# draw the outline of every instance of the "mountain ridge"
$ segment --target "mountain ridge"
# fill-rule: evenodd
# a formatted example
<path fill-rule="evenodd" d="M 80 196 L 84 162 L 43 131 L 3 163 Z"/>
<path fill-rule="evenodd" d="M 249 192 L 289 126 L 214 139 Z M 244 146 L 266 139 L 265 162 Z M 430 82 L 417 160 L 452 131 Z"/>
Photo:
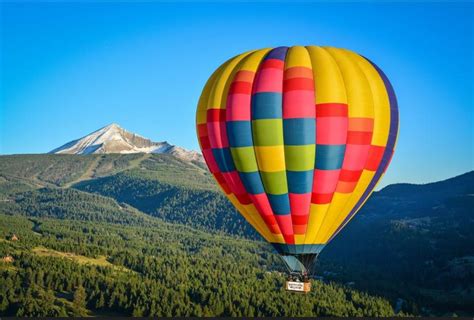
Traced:
<path fill-rule="evenodd" d="M 137 134 L 124 129 L 116 123 L 112 123 L 80 138 L 71 141 L 64 144 L 59 147 L 52 150 L 47 153 L 54 154 L 112 154 L 116 153 L 120 154 L 141 153 L 170 154 L 182 160 L 193 162 L 204 162 L 202 155 L 200 153 L 177 146 L 171 144 L 166 141 L 156 142 Z"/>

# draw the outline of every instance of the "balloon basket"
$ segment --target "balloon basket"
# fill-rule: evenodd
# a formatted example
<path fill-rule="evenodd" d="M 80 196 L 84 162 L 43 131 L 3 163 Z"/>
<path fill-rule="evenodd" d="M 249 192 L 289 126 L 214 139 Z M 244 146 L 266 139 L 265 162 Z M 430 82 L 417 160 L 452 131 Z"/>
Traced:
<path fill-rule="evenodd" d="M 311 290 L 311 282 L 307 281 L 302 282 L 300 281 L 292 281 L 288 280 L 285 284 L 285 289 L 286 291 L 304 293 L 309 293 Z"/>

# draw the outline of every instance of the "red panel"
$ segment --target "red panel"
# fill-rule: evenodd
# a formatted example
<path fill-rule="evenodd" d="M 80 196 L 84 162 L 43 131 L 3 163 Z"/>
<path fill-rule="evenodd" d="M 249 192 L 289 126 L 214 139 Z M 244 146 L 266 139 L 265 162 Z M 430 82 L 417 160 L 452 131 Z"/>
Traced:
<path fill-rule="evenodd" d="M 260 67 L 260 70 L 265 69 L 271 68 L 275 68 L 283 70 L 284 66 L 284 61 L 277 59 L 266 59 L 268 60 L 264 60 Z"/>
<path fill-rule="evenodd" d="M 208 109 L 207 112 L 207 122 L 218 122 L 225 121 L 226 119 L 226 113 L 225 109 Z"/>
<path fill-rule="evenodd" d="M 371 144 L 372 136 L 372 132 L 354 131 L 349 131 L 347 135 L 347 144 L 367 145 Z"/>
<path fill-rule="evenodd" d="M 376 171 L 382 159 L 383 155 L 385 151 L 385 147 L 371 145 L 367 161 L 365 166 L 365 170 Z"/>
<path fill-rule="evenodd" d="M 362 173 L 362 170 L 350 170 L 342 169 L 340 173 L 339 179 L 340 181 L 351 182 L 357 182 L 359 179 Z"/>
<path fill-rule="evenodd" d="M 292 215 L 293 228 L 296 225 L 306 225 L 308 221 L 309 215 Z"/>
<path fill-rule="evenodd" d="M 224 190 L 224 191 L 226 194 L 230 194 L 231 192 L 230 188 L 229 187 L 226 183 L 224 178 L 220 172 L 215 172 L 217 173 L 213 173 L 214 177 L 215 177 L 219 184 Z"/>
<path fill-rule="evenodd" d="M 200 137 L 201 149 L 210 149 L 211 147 L 209 139 L 209 138 L 207 135 L 205 136 Z"/>
<path fill-rule="evenodd" d="M 207 124 L 205 123 L 203 124 L 199 124 L 197 125 L 198 137 L 200 137 L 207 136 L 208 134 L 207 128 Z"/>
<path fill-rule="evenodd" d="M 348 115 L 348 109 L 347 104 L 337 103 L 322 103 L 320 104 L 316 104 L 316 117 L 347 117 Z"/>
<path fill-rule="evenodd" d="M 241 204 L 247 205 L 252 203 L 247 193 L 242 193 L 244 194 L 235 194 L 236 197 Z"/>
<path fill-rule="evenodd" d="M 239 81 L 235 82 L 232 82 L 229 89 L 229 94 L 249 94 L 250 96 L 252 89 L 252 84 L 248 82 L 244 82 Z"/>
<path fill-rule="evenodd" d="M 333 193 L 326 194 L 322 194 L 312 193 L 312 195 L 311 202 L 315 204 L 326 204 L 331 202 L 333 195 Z"/>
<path fill-rule="evenodd" d="M 302 90 L 310 91 L 314 91 L 314 84 L 313 79 L 303 78 L 293 78 L 285 80 L 284 79 L 283 86 L 283 91 Z"/>

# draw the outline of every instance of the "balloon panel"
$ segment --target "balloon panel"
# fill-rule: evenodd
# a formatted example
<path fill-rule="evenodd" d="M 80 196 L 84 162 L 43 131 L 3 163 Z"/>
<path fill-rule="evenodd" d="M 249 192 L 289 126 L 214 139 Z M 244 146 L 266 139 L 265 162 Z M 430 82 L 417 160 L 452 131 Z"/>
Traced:
<path fill-rule="evenodd" d="M 344 49 L 311 46 L 307 47 L 282 47 L 252 51 L 231 59 L 218 68 L 208 81 L 200 98 L 197 113 L 197 130 L 200 146 L 209 169 L 227 197 L 254 228 L 282 254 L 302 254 L 319 253 L 327 242 L 353 217 L 367 199 L 382 176 L 392 156 L 398 131 L 398 108 L 393 90 L 388 80 L 381 70 L 366 58 Z"/>

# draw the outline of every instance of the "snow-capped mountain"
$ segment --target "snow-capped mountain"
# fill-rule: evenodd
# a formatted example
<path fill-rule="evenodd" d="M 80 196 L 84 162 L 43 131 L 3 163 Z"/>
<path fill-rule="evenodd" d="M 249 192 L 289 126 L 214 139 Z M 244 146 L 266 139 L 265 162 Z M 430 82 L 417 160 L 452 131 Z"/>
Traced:
<path fill-rule="evenodd" d="M 183 160 L 190 161 L 196 161 L 203 162 L 203 158 L 201 154 L 195 151 L 187 150 L 178 146 L 171 145 L 167 142 L 155 142 L 134 133 L 128 131 L 113 123 L 76 140 L 67 143 L 49 152 L 57 154 L 93 154 L 116 153 L 146 153 L 169 154 L 173 155 Z"/>

